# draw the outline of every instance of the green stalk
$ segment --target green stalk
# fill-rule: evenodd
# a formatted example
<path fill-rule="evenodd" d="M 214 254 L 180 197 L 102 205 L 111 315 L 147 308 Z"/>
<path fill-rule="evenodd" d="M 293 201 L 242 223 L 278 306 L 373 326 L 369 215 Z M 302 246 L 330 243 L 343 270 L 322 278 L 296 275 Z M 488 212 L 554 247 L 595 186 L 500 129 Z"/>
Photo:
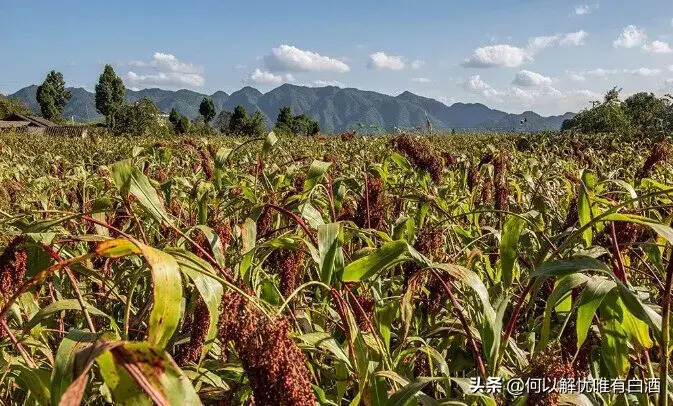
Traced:
<path fill-rule="evenodd" d="M 660 379 L 661 391 L 659 403 L 660 406 L 668 406 L 668 384 L 667 380 L 669 371 L 669 350 L 668 352 L 670 337 L 670 302 L 673 279 L 673 251 L 672 251 L 667 268 L 666 275 L 666 279 L 663 293 L 662 306 L 662 327 L 661 348 L 660 371 Z"/>

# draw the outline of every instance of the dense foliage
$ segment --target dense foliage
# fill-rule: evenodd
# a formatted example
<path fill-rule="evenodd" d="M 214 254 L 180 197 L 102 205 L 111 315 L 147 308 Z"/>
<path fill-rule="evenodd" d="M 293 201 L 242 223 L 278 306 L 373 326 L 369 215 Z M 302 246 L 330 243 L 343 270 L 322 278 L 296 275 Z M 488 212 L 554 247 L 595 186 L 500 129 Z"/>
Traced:
<path fill-rule="evenodd" d="M 0 120 L 5 118 L 12 114 L 20 114 L 27 115 L 31 114 L 30 109 L 23 103 L 14 99 L 8 98 L 0 95 Z"/>
<path fill-rule="evenodd" d="M 58 72 L 52 70 L 46 77 L 43 83 L 37 89 L 36 97 L 43 117 L 49 120 L 59 119 L 67 102 L 71 99 L 71 93 L 66 89 L 64 79 L 62 73 Z"/>
<path fill-rule="evenodd" d="M 312 119 L 305 114 L 295 115 L 292 114 L 290 107 L 284 107 L 280 109 L 275 126 L 276 130 L 285 133 L 300 135 L 317 135 L 320 131 L 320 126 L 317 121 Z"/>
<path fill-rule="evenodd" d="M 105 65 L 103 73 L 100 75 L 99 80 L 95 87 L 95 106 L 98 112 L 104 115 L 109 124 L 114 114 L 125 102 L 124 94 L 125 88 L 122 79 L 116 75 L 111 65 Z"/>
<path fill-rule="evenodd" d="M 537 394 L 529 397 L 470 392 L 470 377 L 610 378 L 650 378 L 668 375 L 670 339 L 668 304 L 673 266 L 671 146 L 661 138 L 606 134 L 583 136 L 570 134 L 411 136 L 363 137 L 350 133 L 337 137 L 276 137 L 273 133 L 261 138 L 208 137 L 68 139 L 4 135 L 0 141 L 0 210 L 2 233 L 0 264 L 2 381 L 0 395 L 3 403 L 78 404 L 124 403 L 161 404 L 352 405 L 641 404 L 658 401 L 655 395 L 596 393 L 583 395 Z"/>
<path fill-rule="evenodd" d="M 662 134 L 673 129 L 673 103 L 668 95 L 660 98 L 652 93 L 643 92 L 635 93 L 622 102 L 619 98 L 619 90 L 614 88 L 606 94 L 603 102 L 595 102 L 593 107 L 582 111 L 571 119 L 564 121 L 562 130 L 575 130 L 586 133 L 597 133 L 604 132 L 623 133 Z"/>
<path fill-rule="evenodd" d="M 200 102 L 199 112 L 204 119 L 206 123 L 210 122 L 214 118 L 216 114 L 216 109 L 213 100 L 210 98 L 204 97 L 201 103 Z"/>

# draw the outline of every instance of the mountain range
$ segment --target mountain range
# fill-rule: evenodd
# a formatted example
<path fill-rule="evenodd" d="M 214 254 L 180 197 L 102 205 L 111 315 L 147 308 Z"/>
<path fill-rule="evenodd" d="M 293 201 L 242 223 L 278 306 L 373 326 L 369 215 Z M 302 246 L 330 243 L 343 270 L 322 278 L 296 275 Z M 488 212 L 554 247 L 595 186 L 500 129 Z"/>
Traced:
<path fill-rule="evenodd" d="M 285 84 L 265 93 L 248 86 L 230 94 L 220 91 L 208 95 L 185 89 L 174 91 L 155 88 L 136 90 L 126 89 L 126 101 L 131 103 L 145 97 L 150 98 L 162 112 L 169 112 L 173 107 L 180 113 L 192 118 L 197 117 L 200 103 L 204 97 L 212 98 L 218 112 L 224 109 L 231 111 L 238 105 L 245 107 L 248 112 L 261 111 L 270 127 L 274 122 L 281 107 L 289 106 L 294 114 L 303 113 L 320 122 L 322 132 L 338 132 L 356 129 L 367 131 L 424 128 L 428 119 L 435 130 L 504 131 L 532 131 L 559 130 L 564 120 L 572 118 L 574 113 L 545 117 L 531 111 L 513 114 L 493 109 L 479 103 L 456 103 L 449 106 L 434 99 L 419 96 L 407 91 L 395 96 L 351 88 L 327 87 L 309 87 Z M 101 121 L 102 117 L 95 109 L 94 94 L 82 88 L 69 88 L 72 96 L 65 109 L 62 117 L 80 122 Z M 7 96 L 24 102 L 35 114 L 39 113 L 39 106 L 36 100 L 37 85 L 31 85 Z"/>

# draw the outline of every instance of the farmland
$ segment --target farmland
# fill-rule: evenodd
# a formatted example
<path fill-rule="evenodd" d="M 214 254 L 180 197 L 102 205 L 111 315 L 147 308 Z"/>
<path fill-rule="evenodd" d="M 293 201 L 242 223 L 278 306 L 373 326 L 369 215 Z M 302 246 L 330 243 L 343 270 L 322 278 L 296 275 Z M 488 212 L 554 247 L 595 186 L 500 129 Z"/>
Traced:
<path fill-rule="evenodd" d="M 581 135 L 568 133 L 415 135 L 302 137 L 103 137 L 84 139 L 33 137 L 11 133 L 0 136 L 0 289 L 3 299 L 0 349 L 2 370 L 0 397 L 4 403 L 75 404 L 119 403 L 300 405 L 507 404 L 554 405 L 564 401 L 585 404 L 666 404 L 667 382 L 662 380 L 660 393 L 523 394 L 471 393 L 471 378 L 649 379 L 669 376 L 670 327 L 668 308 L 673 271 L 672 148 L 664 139 L 608 134 Z"/>

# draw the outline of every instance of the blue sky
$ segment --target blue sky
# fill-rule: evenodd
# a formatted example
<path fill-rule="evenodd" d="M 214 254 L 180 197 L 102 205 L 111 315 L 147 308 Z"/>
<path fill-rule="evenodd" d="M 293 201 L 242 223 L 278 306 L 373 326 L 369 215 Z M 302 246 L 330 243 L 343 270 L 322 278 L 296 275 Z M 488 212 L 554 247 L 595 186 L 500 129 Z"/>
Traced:
<path fill-rule="evenodd" d="M 613 86 L 623 87 L 623 96 L 643 89 L 660 94 L 673 91 L 673 4 L 670 0 L 618 1 L 503 0 L 495 1 L 421 1 L 214 1 L 29 1 L 0 0 L 0 93 L 7 94 L 33 83 L 40 83 L 51 68 L 63 72 L 68 85 L 92 89 L 105 63 L 111 63 L 129 88 L 159 87 L 169 89 L 187 88 L 208 94 L 220 89 L 230 93 L 248 84 L 265 92 L 285 82 L 311 86 L 331 84 L 397 95 L 406 90 L 446 102 L 480 102 L 505 111 L 518 112 L 531 109 L 544 114 L 558 114 L 583 108 Z"/>

